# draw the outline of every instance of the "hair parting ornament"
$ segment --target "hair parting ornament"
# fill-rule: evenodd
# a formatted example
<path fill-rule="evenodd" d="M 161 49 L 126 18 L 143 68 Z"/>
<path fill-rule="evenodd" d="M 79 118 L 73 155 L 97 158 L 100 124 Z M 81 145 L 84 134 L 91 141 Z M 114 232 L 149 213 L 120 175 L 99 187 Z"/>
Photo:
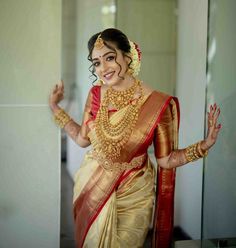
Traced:
<path fill-rule="evenodd" d="M 100 49 L 104 46 L 104 42 L 102 38 L 101 39 L 101 34 L 99 34 L 94 45 L 95 48 Z"/>

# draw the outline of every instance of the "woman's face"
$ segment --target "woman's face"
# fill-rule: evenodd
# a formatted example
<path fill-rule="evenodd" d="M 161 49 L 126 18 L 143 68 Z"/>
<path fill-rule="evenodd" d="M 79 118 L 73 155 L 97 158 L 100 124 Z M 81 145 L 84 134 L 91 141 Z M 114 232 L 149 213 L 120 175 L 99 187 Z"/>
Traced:
<path fill-rule="evenodd" d="M 128 60 L 119 49 L 116 48 L 112 43 L 108 43 L 108 45 L 113 47 L 116 51 L 116 52 L 104 45 L 103 47 L 99 49 L 95 47 L 94 48 L 92 52 L 92 62 L 95 69 L 95 72 L 100 79 L 106 84 L 109 86 L 113 86 L 118 85 L 123 83 L 127 76 Z"/>

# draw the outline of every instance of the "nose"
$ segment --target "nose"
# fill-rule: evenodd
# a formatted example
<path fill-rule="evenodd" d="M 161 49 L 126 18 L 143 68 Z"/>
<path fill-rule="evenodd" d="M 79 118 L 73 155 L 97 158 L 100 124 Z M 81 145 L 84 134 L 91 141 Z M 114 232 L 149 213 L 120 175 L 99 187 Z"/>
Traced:
<path fill-rule="evenodd" d="M 102 61 L 100 67 L 101 72 L 104 73 L 107 69 L 107 65 L 106 61 Z"/>

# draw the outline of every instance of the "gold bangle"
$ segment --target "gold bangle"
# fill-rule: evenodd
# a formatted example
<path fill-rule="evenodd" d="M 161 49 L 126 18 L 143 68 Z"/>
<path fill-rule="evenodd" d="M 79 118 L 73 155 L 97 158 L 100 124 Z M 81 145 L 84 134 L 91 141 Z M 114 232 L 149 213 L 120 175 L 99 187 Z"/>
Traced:
<path fill-rule="evenodd" d="M 193 145 L 188 146 L 185 151 L 186 158 L 188 162 L 191 162 L 197 160 L 198 158 L 196 155 L 196 148 L 197 144 L 193 144 Z"/>
<path fill-rule="evenodd" d="M 62 109 L 61 109 L 55 114 L 54 115 L 54 120 L 56 123 L 57 124 L 61 127 L 59 128 L 64 128 L 65 125 L 71 120 L 73 119 Z"/>
<path fill-rule="evenodd" d="M 187 147 L 185 150 L 185 155 L 188 162 L 192 162 L 199 159 L 200 158 L 207 156 L 208 152 L 208 151 L 203 152 L 200 146 L 200 142 L 199 142 L 197 143 L 196 143 Z"/>

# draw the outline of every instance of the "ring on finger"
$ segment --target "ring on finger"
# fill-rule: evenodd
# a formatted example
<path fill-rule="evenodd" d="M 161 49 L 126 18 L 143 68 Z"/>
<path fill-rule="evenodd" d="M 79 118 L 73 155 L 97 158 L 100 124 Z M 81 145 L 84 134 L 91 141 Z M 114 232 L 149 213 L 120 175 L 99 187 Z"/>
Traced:
<path fill-rule="evenodd" d="M 211 119 L 209 119 L 209 126 L 212 127 L 213 125 L 213 120 Z"/>

